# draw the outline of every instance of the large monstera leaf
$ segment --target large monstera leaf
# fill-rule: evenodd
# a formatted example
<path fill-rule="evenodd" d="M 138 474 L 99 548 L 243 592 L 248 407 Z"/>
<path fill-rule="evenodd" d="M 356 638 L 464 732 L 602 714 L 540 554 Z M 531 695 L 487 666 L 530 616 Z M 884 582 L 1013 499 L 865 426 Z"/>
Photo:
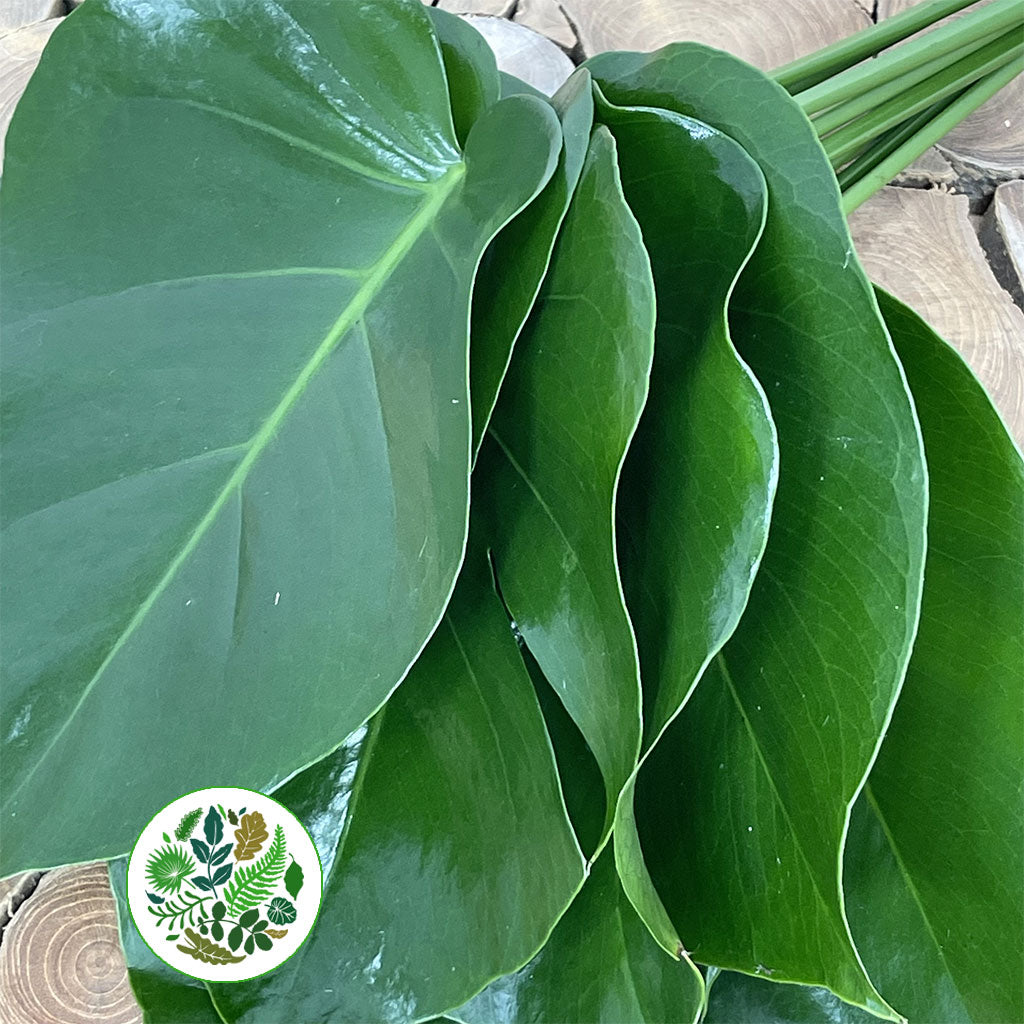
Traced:
<path fill-rule="evenodd" d="M 764 234 L 738 282 L 729 310 L 733 341 L 767 393 L 779 443 L 779 479 L 766 549 L 744 615 L 731 639 L 712 661 L 679 718 L 669 726 L 638 777 L 637 804 L 643 851 L 655 885 L 686 948 L 703 962 L 792 981 L 818 983 L 853 1003 L 894 1017 L 868 978 L 850 935 L 841 889 L 840 862 L 851 808 L 878 749 L 902 683 L 918 618 L 925 546 L 926 480 L 920 431 L 904 380 L 868 283 L 853 253 L 832 170 L 810 123 L 789 96 L 765 75 L 725 53 L 683 43 L 652 54 L 605 54 L 587 63 L 611 103 L 659 107 L 701 120 L 739 142 L 762 168 L 770 195 Z"/>
<path fill-rule="evenodd" d="M 556 116 L 544 102 L 520 95 L 493 105 L 458 146 L 439 45 L 423 5 L 171 0 L 154 5 L 92 0 L 58 28 L 17 111 L 8 139 L 0 211 L 4 239 L 3 698 L 9 733 L 3 760 L 3 820 L 24 822 L 6 835 L 0 872 L 123 853 L 155 807 L 218 776 L 266 789 L 338 744 L 377 709 L 401 680 L 441 617 L 462 557 L 467 525 L 470 430 L 467 372 L 469 297 L 480 253 L 503 224 L 537 193 L 555 167 L 561 138 Z M 61 829 L 32 827 L 30 809 L 42 806 Z M 63 168 L 61 189 L 48 186 L 53 167 Z"/>

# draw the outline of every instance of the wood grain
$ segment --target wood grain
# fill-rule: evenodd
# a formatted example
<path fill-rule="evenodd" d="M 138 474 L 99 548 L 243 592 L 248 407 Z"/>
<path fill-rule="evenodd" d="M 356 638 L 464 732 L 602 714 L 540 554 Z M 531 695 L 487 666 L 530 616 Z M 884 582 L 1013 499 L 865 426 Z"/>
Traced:
<path fill-rule="evenodd" d="M 519 0 L 513 18 L 516 23 L 522 24 L 548 38 L 567 51 L 573 50 L 578 42 L 575 34 L 559 4 L 554 0 Z"/>
<path fill-rule="evenodd" d="M 40 59 L 44 47 L 53 31 L 62 19 L 57 18 L 35 24 L 0 37 L 0 159 L 3 153 L 3 142 L 17 103 Z"/>
<path fill-rule="evenodd" d="M 143 1017 L 130 988 L 118 938 L 116 911 L 103 863 L 59 868 L 44 875 L 36 889 L 15 914 L 6 929 L 0 947 L 0 1019 L 6 1024 L 140 1024 Z"/>
<path fill-rule="evenodd" d="M 856 249 L 871 279 L 919 312 L 947 341 L 956 346 L 990 393 L 1017 442 L 1024 445 L 1024 315 L 995 278 L 968 217 L 968 198 L 941 192 L 887 187 L 849 216 Z"/>
<path fill-rule="evenodd" d="M 763 69 L 774 68 L 870 25 L 870 15 L 854 0 L 669 0 L 562 0 L 562 6 L 575 27 L 586 55 L 617 49 L 651 51 L 674 41 L 691 40 L 727 50 Z"/>
<path fill-rule="evenodd" d="M 465 19 L 484 36 L 496 56 L 498 68 L 523 80 L 548 95 L 553 94 L 575 69 L 573 63 L 557 45 L 526 26 L 504 19 L 466 15 Z"/>
<path fill-rule="evenodd" d="M 63 14 L 64 9 L 62 0 L 4 0 L 0 5 L 0 36 L 33 24 L 57 17 Z"/>
<path fill-rule="evenodd" d="M 1002 286 L 1009 292 L 1020 307 L 1024 310 L 1024 180 L 1015 180 L 1001 184 L 995 192 L 991 204 L 982 221 L 979 236 L 997 278 Z"/>
<path fill-rule="evenodd" d="M 953 159 L 955 163 L 965 163 L 990 168 L 999 173 L 985 176 L 994 179 L 1024 176 L 1024 75 L 1020 75 L 944 137 L 939 145 L 941 150 Z M 879 20 L 901 12 L 914 4 L 918 0 L 879 0 L 878 13 Z M 936 25 L 942 25 L 986 5 L 989 0 L 962 13 L 940 21 Z"/>

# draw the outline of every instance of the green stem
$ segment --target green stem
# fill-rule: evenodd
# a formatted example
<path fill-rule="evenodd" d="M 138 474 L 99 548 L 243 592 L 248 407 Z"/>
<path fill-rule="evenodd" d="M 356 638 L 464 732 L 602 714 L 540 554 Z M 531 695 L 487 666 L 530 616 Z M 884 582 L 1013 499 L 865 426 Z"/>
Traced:
<path fill-rule="evenodd" d="M 906 90 L 903 95 L 895 96 L 860 118 L 844 126 L 825 138 L 823 144 L 834 166 L 842 165 L 882 133 L 942 100 L 950 98 L 985 76 L 999 69 L 1012 60 L 1019 50 L 1014 37 L 1021 33 L 1010 33 L 985 47 L 976 54 L 951 66 L 944 71 Z"/>
<path fill-rule="evenodd" d="M 881 84 L 897 78 L 938 57 L 962 50 L 969 44 L 1024 24 L 1024 10 L 1019 0 L 996 0 L 991 5 L 885 53 L 875 59 L 850 68 L 796 95 L 796 99 L 809 115 L 818 113 L 836 104 L 841 103 Z"/>
<path fill-rule="evenodd" d="M 779 68 L 772 73 L 775 80 L 789 91 L 794 93 L 809 88 L 931 25 L 943 18 L 974 4 L 978 0 L 925 0 L 903 12 Z"/>
<path fill-rule="evenodd" d="M 843 193 L 843 210 L 848 214 L 885 185 L 890 180 L 977 108 L 1024 70 L 1024 56 L 1018 56 L 1013 60 L 968 88 L 931 121 L 911 136 Z"/>
<path fill-rule="evenodd" d="M 903 75 L 880 84 L 814 116 L 814 125 L 820 136 L 839 128 L 864 113 L 875 109 L 883 103 L 905 94 L 910 87 L 955 67 L 961 67 L 964 61 L 981 59 L 981 51 L 998 41 L 1009 47 L 1015 30 L 1008 33 L 998 33 L 990 37 L 970 43 L 960 50 L 931 59 Z"/>
<path fill-rule="evenodd" d="M 935 104 L 882 135 L 845 167 L 836 173 L 840 188 L 844 191 L 854 184 L 943 111 L 953 101 L 947 100 Z"/>

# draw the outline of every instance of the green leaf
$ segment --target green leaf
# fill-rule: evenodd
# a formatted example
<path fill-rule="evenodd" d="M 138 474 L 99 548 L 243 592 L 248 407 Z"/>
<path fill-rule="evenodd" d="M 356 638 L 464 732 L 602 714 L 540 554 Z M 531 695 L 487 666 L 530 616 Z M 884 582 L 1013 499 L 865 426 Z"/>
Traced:
<path fill-rule="evenodd" d="M 599 117 L 615 134 L 626 197 L 639 222 L 652 265 L 659 309 L 651 392 L 624 467 L 619 510 L 620 557 L 627 603 L 637 634 L 643 688 L 645 752 L 679 712 L 709 662 L 732 633 L 745 606 L 765 546 L 778 471 L 776 437 L 764 393 L 732 346 L 727 321 L 728 298 L 763 229 L 766 205 L 765 181 L 758 167 L 738 144 L 700 122 L 667 111 L 617 107 L 598 97 Z M 644 865 L 634 813 L 635 773 L 620 798 L 615 829 L 615 856 L 626 892 L 662 946 L 675 957 L 682 945 Z"/>
<path fill-rule="evenodd" d="M 536 306 L 518 342 L 474 477 L 487 502 L 494 560 L 501 593 L 528 647 L 593 751 L 605 780 L 604 835 L 610 827 L 617 798 L 636 764 L 641 731 L 639 673 L 635 642 L 625 607 L 615 557 L 615 499 L 620 468 L 644 404 L 653 350 L 654 296 L 650 267 L 639 229 L 623 197 L 616 166 L 614 141 L 606 128 L 596 128 Z"/>
<path fill-rule="evenodd" d="M 680 717 L 669 727 L 638 779 L 637 798 L 641 837 L 653 880 L 684 942 L 699 960 L 750 972 L 770 970 L 773 978 L 817 983 L 856 1004 L 894 1016 L 872 987 L 854 949 L 843 909 L 839 867 L 849 812 L 875 754 L 901 684 L 916 626 L 923 569 L 926 495 L 920 435 L 903 377 L 850 241 L 831 168 L 806 117 L 783 90 L 756 70 L 724 53 L 684 43 L 651 55 L 608 54 L 587 63 L 602 90 L 614 103 L 663 107 L 703 121 L 737 140 L 759 164 L 768 184 L 769 206 L 764 234 L 734 293 L 729 322 L 737 349 L 765 388 L 778 433 L 780 474 L 768 544 L 743 618 L 724 650 L 712 662 Z"/>
<path fill-rule="evenodd" d="M 216 809 L 211 806 L 204 821 L 204 832 L 209 848 L 204 862 L 208 862 L 210 858 L 210 850 L 214 849 L 220 843 L 223 838 L 223 819 Z"/>
<path fill-rule="evenodd" d="M 202 808 L 197 808 L 192 811 L 185 814 L 182 818 L 175 830 L 175 836 L 178 840 L 183 842 L 189 838 L 197 825 L 202 815 Z"/>
<path fill-rule="evenodd" d="M 803 985 L 773 983 L 768 980 L 738 973 L 710 968 L 708 975 L 708 1006 L 704 1020 L 705 1024 L 873 1024 L 878 1018 L 863 1010 L 843 1002 L 826 989 Z"/>
<path fill-rule="evenodd" d="M 901 698 L 852 823 L 845 864 L 847 903 L 853 933 L 867 966 L 884 996 L 912 1021 L 981 1022 L 1024 1020 L 1024 909 L 1020 897 L 1024 866 L 1024 809 L 1020 797 L 1024 765 L 1024 629 L 1024 462 L 984 391 L 962 359 L 912 311 L 880 290 L 878 300 L 915 398 L 930 466 L 929 545 L 920 625 Z"/>
<path fill-rule="evenodd" d="M 185 928 L 184 933 L 190 945 L 176 945 L 178 950 L 202 962 L 217 965 L 240 962 L 245 958 L 235 956 L 228 950 L 215 944 L 211 939 L 207 939 L 189 928 Z M 252 952 L 247 947 L 246 952 Z"/>
<path fill-rule="evenodd" d="M 257 947 L 264 951 L 269 951 L 273 945 L 273 941 L 269 936 L 262 932 L 253 935 L 254 941 Z"/>
<path fill-rule="evenodd" d="M 224 933 L 223 924 L 218 920 L 214 920 L 210 926 L 210 932 L 211 936 L 214 940 L 219 942 L 223 939 Z"/>
<path fill-rule="evenodd" d="M 257 919 L 258 913 L 255 908 L 270 896 L 285 870 L 286 846 L 283 826 L 276 825 L 274 838 L 266 852 L 252 864 L 241 865 L 224 891 L 224 897 L 230 917 L 235 917 L 240 910 L 245 911 L 239 919 L 243 926 L 247 926 Z"/>
<path fill-rule="evenodd" d="M 304 884 L 304 876 L 302 868 L 294 858 L 285 873 L 284 880 L 285 889 L 294 901 Z"/>
<path fill-rule="evenodd" d="M 568 822 L 542 717 L 479 541 L 473 540 L 445 621 L 384 711 L 339 750 L 274 793 L 311 829 L 324 865 L 324 896 L 317 925 L 295 956 L 259 980 L 217 987 L 212 996 L 226 1021 L 362 1020 L 403 1021 L 423 1019 L 465 1001 L 492 978 L 516 969 L 534 955 L 582 882 L 584 863 Z M 346 821 L 339 838 L 339 815 Z"/>
<path fill-rule="evenodd" d="M 296 918 L 296 911 L 294 905 L 290 902 L 278 896 L 269 903 L 267 910 L 267 916 L 270 922 L 279 925 L 284 925 L 292 923 Z"/>
<path fill-rule="evenodd" d="M 495 981 L 474 999 L 447 1016 L 468 1024 L 686 1024 L 697 1021 L 704 991 L 700 974 L 691 963 L 666 957 L 635 913 L 619 883 L 611 849 L 600 854 L 588 880 L 542 949 L 523 970 Z"/>
<path fill-rule="evenodd" d="M 455 142 L 440 51 L 424 6 L 414 0 L 377 5 L 266 0 L 226 7 L 214 0 L 168 0 L 154 7 L 94 0 L 54 32 L 7 136 L 0 219 L 4 240 L 3 716 L 16 725 L 2 760 L 3 820 L 26 820 L 44 803 L 62 828 L 19 827 L 5 839 L 0 873 L 126 852 L 156 806 L 208 783 L 209 749 L 231 749 L 233 780 L 264 789 L 322 756 L 377 709 L 403 676 L 442 616 L 466 542 L 470 440 L 467 362 L 469 296 L 478 258 L 493 234 L 543 186 L 557 159 L 558 123 L 548 104 L 523 95 L 497 103 L 473 126 L 463 157 Z M 38 185 L 56 165 L 68 171 L 57 196 Z M 211 689 L 231 720 L 209 713 Z M 311 716 L 310 700 L 325 691 L 332 696 Z M 123 765 L 131 763 L 132 787 L 123 787 Z M 121 791 L 114 806 L 96 794 Z"/>
<path fill-rule="evenodd" d="M 502 229 L 485 252 L 474 288 L 472 311 L 470 377 L 474 451 L 478 450 L 493 410 L 518 337 L 533 306 L 550 261 L 557 234 L 568 209 L 586 158 L 593 119 L 590 74 L 584 71 L 571 76 L 550 100 L 561 124 L 563 143 L 558 165 L 544 189 L 523 212 Z"/>
<path fill-rule="evenodd" d="M 480 33 L 462 18 L 431 5 L 428 11 L 440 44 L 451 100 L 453 122 L 460 145 L 464 145 L 472 126 L 500 96 L 500 82 L 494 52 Z"/>

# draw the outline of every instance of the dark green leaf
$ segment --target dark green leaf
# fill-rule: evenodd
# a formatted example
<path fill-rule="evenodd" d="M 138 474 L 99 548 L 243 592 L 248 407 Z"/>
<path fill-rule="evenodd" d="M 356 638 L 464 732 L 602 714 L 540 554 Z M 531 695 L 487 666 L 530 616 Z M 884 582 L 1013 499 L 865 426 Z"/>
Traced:
<path fill-rule="evenodd" d="M 474 479 L 492 512 L 492 544 L 501 593 L 529 649 L 593 751 L 605 779 L 605 833 L 609 830 L 618 796 L 636 764 L 641 730 L 639 676 L 635 642 L 624 604 L 615 557 L 614 508 L 620 467 L 645 401 L 654 341 L 654 294 L 650 268 L 639 229 L 621 193 L 612 136 L 604 127 L 596 129 L 536 306 L 518 341 Z"/>
<path fill-rule="evenodd" d="M 500 979 L 450 1016 L 467 1024 L 693 1024 L 698 1018 L 703 992 L 702 978 L 691 962 L 671 959 L 655 942 L 627 900 L 618 879 L 611 850 L 606 850 L 598 859 L 587 882 L 538 955 L 518 973 Z"/>
<path fill-rule="evenodd" d="M 768 545 L 743 618 L 724 650 L 712 662 L 686 708 L 668 729 L 639 778 L 637 793 L 644 852 L 657 888 L 687 948 L 701 961 L 823 985 L 852 1002 L 892 1016 L 866 976 L 850 938 L 840 891 L 839 866 L 849 812 L 885 729 L 904 673 L 917 620 L 923 566 L 926 496 L 920 435 L 902 374 L 849 239 L 834 175 L 809 122 L 791 98 L 771 80 L 728 54 L 682 43 L 652 55 L 607 54 L 588 63 L 604 93 L 615 103 L 663 107 L 702 120 L 737 140 L 759 164 L 768 184 L 769 204 L 764 235 L 737 286 L 729 312 L 733 340 L 767 392 L 780 446 L 780 475 Z"/>
<path fill-rule="evenodd" d="M 237 950 L 241 943 L 244 934 L 241 926 L 237 926 L 232 929 L 228 936 L 228 944 L 232 950 Z"/>
<path fill-rule="evenodd" d="M 920 625 L 904 688 L 878 758 L 853 817 L 846 855 L 847 904 L 853 933 L 869 971 L 888 1001 L 913 1021 L 939 1021 L 955 1024 L 1024 1020 L 1024 907 L 1020 895 L 1024 870 L 1024 808 L 1020 796 L 1024 767 L 1024 573 L 1024 463 L 983 389 L 957 354 L 909 309 L 881 291 L 877 296 L 918 407 L 929 466 L 929 545 Z"/>
<path fill-rule="evenodd" d="M 535 953 L 583 880 L 583 862 L 567 820 L 544 723 L 479 543 L 473 539 L 449 612 L 406 681 L 367 728 L 336 753 L 284 785 L 274 796 L 311 826 L 324 868 L 324 897 L 317 925 L 299 951 L 278 969 L 255 981 L 218 987 L 213 995 L 226 1021 L 291 1022 L 297 1020 L 415 1021 L 463 1002 L 495 976 L 517 969 Z M 347 823 L 338 838 L 341 809 Z"/>
<path fill-rule="evenodd" d="M 212 849 L 220 843 L 223 837 L 223 818 L 214 807 L 211 806 L 204 820 L 204 832 L 209 848 L 206 852 L 206 857 L 204 862 L 209 861 L 209 849 Z"/>
<path fill-rule="evenodd" d="M 210 880 L 200 875 L 195 875 L 190 880 L 190 884 L 204 891 L 212 891 L 213 886 L 211 884 Z"/>
<path fill-rule="evenodd" d="M 265 920 L 259 920 L 252 926 L 251 931 L 255 933 L 265 930 L 268 926 L 269 921 Z"/>
<path fill-rule="evenodd" d="M 277 897 L 269 903 L 267 910 L 267 915 L 270 921 L 278 925 L 286 925 L 292 923 L 296 918 L 296 911 L 294 906 L 291 902 L 280 897 Z"/>
<path fill-rule="evenodd" d="M 113 855 L 128 849 L 155 807 L 208 782 L 209 750 L 232 749 L 232 779 L 265 788 L 332 749 L 386 700 L 439 621 L 465 548 L 470 432 L 466 364 L 469 297 L 478 257 L 497 230 L 541 188 L 554 168 L 561 134 L 550 106 L 525 95 L 498 102 L 473 126 L 463 159 L 455 142 L 440 51 L 426 11 L 418 1 L 366 4 L 263 0 L 225 6 L 217 0 L 164 0 L 155 6 L 91 0 L 54 33 L 8 133 L 0 212 L 4 244 L 3 716 L 23 725 L 4 747 L 2 819 L 27 822 L 4 838 L 2 871 Z M 28 827 L 32 809 L 45 804 L 61 829 Z M 38 185 L 58 165 L 67 173 L 56 195 Z M 209 714 L 211 688 L 231 718 Z M 310 694 L 332 695 L 310 715 Z M 96 797 L 120 789 L 116 803 Z"/>
<path fill-rule="evenodd" d="M 224 918 L 226 914 L 226 905 L 221 901 L 217 901 L 212 905 L 211 912 L 213 917 L 218 920 Z"/>
<path fill-rule="evenodd" d="M 766 979 L 710 968 L 708 978 L 708 1007 L 704 1020 L 705 1024 L 872 1024 L 877 1018 L 863 1010 L 843 1002 L 826 989 L 796 984 L 773 983 Z"/>
<path fill-rule="evenodd" d="M 210 924 L 210 933 L 212 938 L 218 942 L 223 939 L 224 931 L 223 926 L 220 921 L 216 920 Z"/>
<path fill-rule="evenodd" d="M 764 393 L 732 346 L 726 316 L 729 296 L 763 229 L 766 205 L 765 178 L 740 145 L 703 124 L 667 111 L 616 107 L 599 98 L 599 116 L 616 135 L 625 195 L 641 227 L 654 272 L 658 317 L 650 396 L 624 468 L 619 507 L 620 555 L 627 603 L 637 634 L 643 686 L 645 748 L 649 748 L 682 707 L 709 662 L 733 632 L 745 605 L 766 541 L 778 470 L 776 437 Z M 627 893 L 663 948 L 677 956 L 681 943 L 644 866 L 634 814 L 634 775 L 620 799 L 615 834 L 616 861 Z"/>
<path fill-rule="evenodd" d="M 255 946 L 254 935 L 249 935 L 245 940 L 243 947 L 244 952 L 250 955 L 254 952 Z"/>
<path fill-rule="evenodd" d="M 233 842 L 229 842 L 219 848 L 212 856 L 209 863 L 212 865 L 217 865 L 226 859 L 233 847 Z"/>
<path fill-rule="evenodd" d="M 294 901 L 303 886 L 304 882 L 304 876 L 302 868 L 294 858 L 285 873 L 284 880 L 285 889 Z"/>
<path fill-rule="evenodd" d="M 440 44 L 451 99 L 452 115 L 456 134 L 460 145 L 464 145 L 472 126 L 500 96 L 500 84 L 494 52 L 480 33 L 465 21 L 455 15 L 432 6 L 429 13 Z"/>
<path fill-rule="evenodd" d="M 212 876 L 213 886 L 221 885 L 230 878 L 234 866 L 231 862 L 219 868 Z"/>
<path fill-rule="evenodd" d="M 572 75 L 550 101 L 561 122 L 563 143 L 558 165 L 550 181 L 532 203 L 500 232 L 485 252 L 474 288 L 471 339 L 471 394 L 474 452 L 478 449 L 492 412 L 517 339 L 536 298 L 549 263 L 557 235 L 582 170 L 593 120 L 593 105 L 588 72 Z"/>
<path fill-rule="evenodd" d="M 238 919 L 239 924 L 244 928 L 249 928 L 255 923 L 259 916 L 259 911 L 257 907 L 246 911 L 239 916 Z"/>
<path fill-rule="evenodd" d="M 209 846 L 200 840 L 192 838 L 190 842 L 196 857 L 198 861 L 205 864 L 209 862 L 211 854 Z"/>
<path fill-rule="evenodd" d="M 271 949 L 273 945 L 272 939 L 264 933 L 260 932 L 253 935 L 254 943 L 262 950 L 267 951 Z"/>

